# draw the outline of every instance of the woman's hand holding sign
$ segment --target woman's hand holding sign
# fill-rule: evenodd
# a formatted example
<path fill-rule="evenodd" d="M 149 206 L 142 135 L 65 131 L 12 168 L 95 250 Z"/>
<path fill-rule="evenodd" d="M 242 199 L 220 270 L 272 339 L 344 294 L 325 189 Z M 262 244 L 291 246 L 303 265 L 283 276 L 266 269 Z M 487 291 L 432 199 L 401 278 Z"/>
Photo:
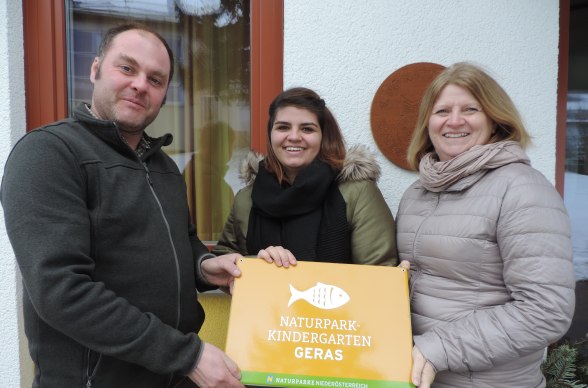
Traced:
<path fill-rule="evenodd" d="M 267 262 L 270 263 L 274 262 L 278 267 L 289 267 L 290 265 L 295 266 L 297 263 L 297 261 L 293 254 L 287 249 L 286 249 L 281 246 L 270 246 L 266 248 L 259 251 L 257 257 L 263 259 Z"/>

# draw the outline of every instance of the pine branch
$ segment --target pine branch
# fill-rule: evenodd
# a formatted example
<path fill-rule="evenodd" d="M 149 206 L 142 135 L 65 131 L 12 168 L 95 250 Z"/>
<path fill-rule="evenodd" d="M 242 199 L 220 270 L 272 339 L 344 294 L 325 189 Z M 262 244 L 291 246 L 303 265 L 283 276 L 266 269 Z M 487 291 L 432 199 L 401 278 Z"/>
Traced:
<path fill-rule="evenodd" d="M 585 388 L 588 386 L 577 380 L 576 371 L 576 364 L 578 356 L 578 351 L 575 346 L 569 344 L 564 342 L 549 349 L 547 358 L 542 366 L 543 373 L 545 374 L 547 381 L 546 388 Z"/>

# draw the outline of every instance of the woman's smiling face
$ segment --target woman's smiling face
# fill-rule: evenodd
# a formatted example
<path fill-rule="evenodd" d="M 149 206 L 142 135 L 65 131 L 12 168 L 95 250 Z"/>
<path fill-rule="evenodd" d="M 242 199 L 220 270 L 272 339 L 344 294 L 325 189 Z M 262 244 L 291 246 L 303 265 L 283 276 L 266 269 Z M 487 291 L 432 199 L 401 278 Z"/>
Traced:
<path fill-rule="evenodd" d="M 449 84 L 441 92 L 434 105 L 429 120 L 428 133 L 440 161 L 447 161 L 477 145 L 483 145 L 488 143 L 492 135 L 493 123 L 482 110 L 480 104 L 469 91 L 457 85 Z"/>
<path fill-rule="evenodd" d="M 319 153 L 321 147 L 322 133 L 317 117 L 312 111 L 291 106 L 286 106 L 277 110 L 275 119 L 271 132 L 271 144 L 273 151 L 285 170 L 287 180 L 292 183 L 300 170 L 312 163 Z"/>

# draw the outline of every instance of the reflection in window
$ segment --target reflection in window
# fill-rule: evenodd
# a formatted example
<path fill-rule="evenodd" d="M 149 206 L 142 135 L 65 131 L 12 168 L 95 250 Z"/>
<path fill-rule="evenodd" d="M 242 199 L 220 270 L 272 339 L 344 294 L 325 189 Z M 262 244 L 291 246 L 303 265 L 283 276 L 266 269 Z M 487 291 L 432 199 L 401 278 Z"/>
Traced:
<path fill-rule="evenodd" d="M 570 92 L 568 96 L 567 108 L 565 182 L 564 198 L 566 206 L 569 211 L 572 228 L 572 240 L 574 251 L 574 262 L 577 280 L 588 280 L 588 233 L 588 208 L 585 203 L 588 196 L 588 92 Z"/>
<path fill-rule="evenodd" d="M 147 129 L 148 134 L 155 137 L 172 132 L 175 141 L 164 149 L 175 161 L 185 177 L 192 220 L 197 224 L 199 237 L 203 240 L 216 241 L 230 210 L 234 194 L 241 186 L 238 176 L 238 165 L 250 148 L 250 94 L 249 90 L 250 68 L 250 45 L 249 0 L 68 0 L 68 74 L 70 111 L 80 102 L 91 101 L 92 85 L 89 80 L 90 66 L 97 52 L 103 32 L 115 25 L 130 21 L 147 23 L 158 31 L 167 40 L 175 54 L 176 62 L 175 74 L 168 91 L 167 100 L 158 117 Z"/>

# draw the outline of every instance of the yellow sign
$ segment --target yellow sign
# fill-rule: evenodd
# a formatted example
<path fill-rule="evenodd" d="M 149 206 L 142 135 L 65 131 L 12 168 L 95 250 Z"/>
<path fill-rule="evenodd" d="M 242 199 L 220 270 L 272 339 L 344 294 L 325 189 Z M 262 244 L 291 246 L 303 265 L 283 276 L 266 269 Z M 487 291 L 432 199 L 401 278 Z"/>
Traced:
<path fill-rule="evenodd" d="M 295 387 L 401 388 L 414 387 L 410 382 L 412 344 L 408 288 L 408 275 L 405 269 L 394 267 L 308 262 L 299 262 L 295 267 L 281 268 L 260 259 L 241 259 L 239 265 L 243 275 L 235 281 L 228 330 L 226 352 L 240 366 L 243 384 L 262 386 Z"/>

